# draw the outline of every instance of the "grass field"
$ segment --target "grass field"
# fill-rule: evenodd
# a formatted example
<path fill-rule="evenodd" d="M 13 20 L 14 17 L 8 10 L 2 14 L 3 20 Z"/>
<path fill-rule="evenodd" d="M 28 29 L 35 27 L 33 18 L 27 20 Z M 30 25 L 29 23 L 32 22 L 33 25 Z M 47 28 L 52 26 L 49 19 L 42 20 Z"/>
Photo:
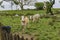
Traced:
<path fill-rule="evenodd" d="M 52 18 L 42 18 L 38 20 L 38 23 L 34 23 L 30 21 L 29 26 L 28 24 L 29 28 L 26 28 L 25 33 L 25 34 L 34 35 L 34 37 L 38 38 L 35 40 L 60 40 L 60 22 L 53 22 L 53 25 L 52 26 L 48 24 L 51 23 L 52 25 Z M 21 23 L 20 16 L 16 17 L 17 16 L 8 16 L 4 15 L 2 16 L 0 15 L 0 22 L 4 24 L 5 25 L 11 26 L 12 27 L 11 31 L 12 29 L 12 33 L 19 32 L 21 32 L 21 27 L 22 29 L 21 25 L 20 21 Z M 42 10 L 36 11 L 37 10 L 33 11 L 35 10 L 29 10 L 31 11 L 24 10 L 26 11 L 3 11 L 6 12 L 7 12 L 12 15 L 12 14 L 16 13 L 20 15 L 23 14 L 23 15 L 27 15 L 28 13 L 33 14 L 37 13 L 44 14 L 46 12 Z M 57 16 L 60 15 L 59 13 Z M 55 11 L 54 9 L 53 11 Z M 1 10 L 0 14 L 1 12 L 2 12 Z M 4 14 L 5 14 L 6 13 L 4 13 Z M 57 20 L 58 20 L 58 19 L 57 18 Z"/>

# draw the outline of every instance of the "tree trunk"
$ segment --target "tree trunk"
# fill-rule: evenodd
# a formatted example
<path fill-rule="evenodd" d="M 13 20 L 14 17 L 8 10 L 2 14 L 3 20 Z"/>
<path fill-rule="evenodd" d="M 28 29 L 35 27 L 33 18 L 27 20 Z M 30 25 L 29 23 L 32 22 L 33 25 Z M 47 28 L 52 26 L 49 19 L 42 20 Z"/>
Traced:
<path fill-rule="evenodd" d="M 21 0 L 21 10 L 23 10 L 23 0 Z"/>
<path fill-rule="evenodd" d="M 21 5 L 21 10 L 23 10 L 23 5 Z"/>
<path fill-rule="evenodd" d="M 13 4 L 11 0 L 11 10 L 13 10 L 13 6 L 12 8 Z"/>

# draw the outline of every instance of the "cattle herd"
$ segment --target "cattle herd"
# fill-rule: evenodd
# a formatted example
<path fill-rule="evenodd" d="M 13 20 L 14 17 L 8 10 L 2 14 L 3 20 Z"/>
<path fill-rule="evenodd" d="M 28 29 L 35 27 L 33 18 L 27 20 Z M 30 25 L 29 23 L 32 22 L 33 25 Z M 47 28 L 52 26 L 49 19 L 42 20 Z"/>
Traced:
<path fill-rule="evenodd" d="M 23 28 L 22 30 L 24 30 L 29 23 L 30 20 L 32 20 L 32 22 L 38 21 L 40 17 L 40 14 L 34 14 L 35 15 L 25 16 L 25 15 L 23 15 L 21 16 L 21 24 Z M 10 31 L 11 27 L 10 26 L 2 26 L 2 24 L 0 23 L 0 28 L 2 28 L 2 30 L 4 30 L 8 32 Z M 18 16 L 17 14 L 15 16 Z M 1 26 L 2 26 L 2 27 Z"/>
<path fill-rule="evenodd" d="M 30 20 L 32 20 L 32 22 L 35 22 L 39 20 L 40 16 L 40 14 L 37 14 L 33 15 L 28 16 L 30 17 L 26 16 L 23 16 L 25 15 L 21 16 L 21 24 L 23 28 L 23 31 L 29 23 Z"/>
<path fill-rule="evenodd" d="M 47 15 L 42 15 L 38 13 L 37 14 L 26 16 L 27 15 L 22 15 L 21 18 L 21 23 L 20 21 L 22 29 L 23 33 L 24 31 L 28 26 L 30 22 L 30 21 L 34 23 L 38 21 L 41 17 L 45 17 Z M 4 26 L 1 22 L 0 24 L 0 33 L 3 32 L 5 32 L 9 34 L 11 31 L 11 27 L 9 26 Z M 18 17 L 16 16 L 20 16 L 16 14 L 15 16 Z M 26 38 L 26 40 L 27 40 L 27 39 Z"/>
<path fill-rule="evenodd" d="M 34 22 L 32 23 L 38 22 L 39 19 L 44 16 L 45 17 L 47 15 L 43 15 L 42 13 L 42 15 L 38 13 L 37 14 L 26 16 L 27 15 L 22 15 L 21 18 L 21 23 L 20 21 L 22 28 L 22 30 L 25 30 L 27 26 L 28 26 L 30 21 Z M 7 26 L 5 26 L 1 27 L 5 30 L 11 29 L 10 28 L 10 26 L 5 27 Z M 15 17 L 16 15 L 16 17 L 20 15 L 16 14 Z M 2 25 L 0 22 L 0 27 Z"/>

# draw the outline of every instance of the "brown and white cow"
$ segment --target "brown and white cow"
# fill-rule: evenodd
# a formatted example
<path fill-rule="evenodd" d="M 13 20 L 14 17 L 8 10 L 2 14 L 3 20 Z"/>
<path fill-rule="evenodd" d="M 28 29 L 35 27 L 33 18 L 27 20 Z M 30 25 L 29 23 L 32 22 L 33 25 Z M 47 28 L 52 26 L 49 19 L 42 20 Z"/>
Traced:
<path fill-rule="evenodd" d="M 26 27 L 29 23 L 29 18 L 26 16 L 21 16 L 21 24 L 23 28 L 23 30 L 27 28 Z"/>

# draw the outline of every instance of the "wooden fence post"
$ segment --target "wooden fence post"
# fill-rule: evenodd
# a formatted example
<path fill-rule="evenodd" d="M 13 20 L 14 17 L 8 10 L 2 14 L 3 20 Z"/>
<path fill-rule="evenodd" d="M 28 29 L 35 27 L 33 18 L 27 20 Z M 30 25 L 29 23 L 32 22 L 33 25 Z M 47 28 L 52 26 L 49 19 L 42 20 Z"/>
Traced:
<path fill-rule="evenodd" d="M 24 40 L 24 36 L 22 36 L 21 40 Z"/>
<path fill-rule="evenodd" d="M 9 40 L 13 40 L 13 36 L 12 33 L 10 33 L 9 38 Z"/>
<path fill-rule="evenodd" d="M 20 36 L 18 35 L 17 34 L 17 39 L 20 40 L 21 40 Z"/>
<path fill-rule="evenodd" d="M 33 37 L 30 39 L 33 40 Z"/>
<path fill-rule="evenodd" d="M 28 40 L 28 38 L 25 39 Z"/>
<path fill-rule="evenodd" d="M 15 38 L 12 39 L 17 40 L 16 35 L 16 33 L 13 37 Z"/>

